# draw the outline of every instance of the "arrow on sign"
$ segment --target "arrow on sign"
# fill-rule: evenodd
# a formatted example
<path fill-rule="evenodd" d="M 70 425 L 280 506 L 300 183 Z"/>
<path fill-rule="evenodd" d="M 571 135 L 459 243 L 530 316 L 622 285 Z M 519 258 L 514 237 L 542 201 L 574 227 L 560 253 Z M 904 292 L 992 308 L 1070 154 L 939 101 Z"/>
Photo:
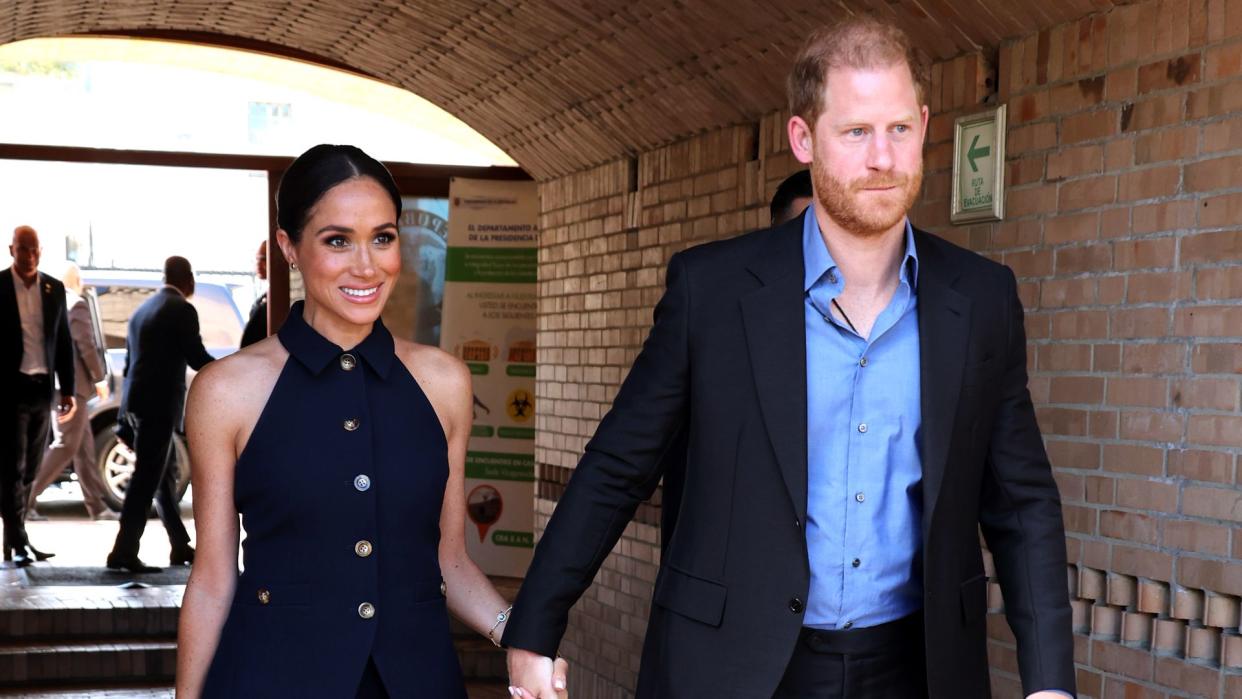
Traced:
<path fill-rule="evenodd" d="M 984 158 L 990 155 L 990 146 L 978 147 L 977 146 L 980 135 L 976 134 L 973 139 L 971 144 L 967 152 L 968 161 L 973 173 L 978 171 L 976 163 L 976 158 Z"/>

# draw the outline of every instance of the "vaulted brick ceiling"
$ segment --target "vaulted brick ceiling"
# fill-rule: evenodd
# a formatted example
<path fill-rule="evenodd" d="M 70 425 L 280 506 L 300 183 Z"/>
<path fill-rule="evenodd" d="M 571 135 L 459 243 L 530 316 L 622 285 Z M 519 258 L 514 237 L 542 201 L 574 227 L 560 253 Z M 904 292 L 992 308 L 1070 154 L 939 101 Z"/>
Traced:
<path fill-rule="evenodd" d="M 784 73 L 808 28 L 863 10 L 898 21 L 935 59 L 944 59 L 1099 11 L 1126 0 L 775 0 L 755 2 L 740 0 L 366 0 L 231 2 L 216 0 L 0 0 L 0 43 L 27 38 L 93 32 L 207 32 L 304 51 L 411 90 L 459 117 L 506 151 L 539 180 L 632 154 L 714 126 L 748 121 L 784 104 Z"/>

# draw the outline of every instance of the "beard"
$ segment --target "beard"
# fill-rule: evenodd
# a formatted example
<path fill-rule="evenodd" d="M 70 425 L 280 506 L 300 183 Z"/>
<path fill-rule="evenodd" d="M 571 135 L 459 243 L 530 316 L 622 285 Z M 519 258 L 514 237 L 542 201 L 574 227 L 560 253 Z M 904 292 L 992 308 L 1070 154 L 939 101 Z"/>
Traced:
<path fill-rule="evenodd" d="M 821 159 L 816 159 L 811 168 L 815 194 L 819 202 L 831 219 L 847 231 L 860 237 L 869 238 L 883 234 L 898 224 L 906 215 L 916 199 L 921 188 L 922 176 L 922 163 L 911 173 L 891 172 L 871 175 L 847 182 L 832 175 L 827 164 Z M 894 187 L 892 191 L 864 193 L 865 188 Z"/>

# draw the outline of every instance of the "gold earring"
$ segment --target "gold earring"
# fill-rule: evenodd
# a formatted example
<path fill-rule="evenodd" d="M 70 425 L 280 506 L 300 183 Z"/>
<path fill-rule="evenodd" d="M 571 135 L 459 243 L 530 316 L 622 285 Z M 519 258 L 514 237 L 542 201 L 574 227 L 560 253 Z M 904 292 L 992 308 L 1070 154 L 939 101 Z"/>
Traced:
<path fill-rule="evenodd" d="M 298 269 L 297 264 L 295 263 L 291 263 L 290 266 L 292 270 L 297 271 Z"/>

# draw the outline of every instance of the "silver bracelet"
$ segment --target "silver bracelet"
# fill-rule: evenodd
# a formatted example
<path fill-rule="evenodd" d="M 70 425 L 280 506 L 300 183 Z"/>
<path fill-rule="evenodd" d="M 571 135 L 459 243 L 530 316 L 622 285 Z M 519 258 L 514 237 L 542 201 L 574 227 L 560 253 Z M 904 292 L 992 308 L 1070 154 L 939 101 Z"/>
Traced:
<path fill-rule="evenodd" d="M 490 641 L 498 648 L 502 647 L 500 642 L 495 638 L 494 634 L 497 628 L 509 618 L 513 608 L 512 605 L 497 614 L 495 622 L 487 634 Z"/>

